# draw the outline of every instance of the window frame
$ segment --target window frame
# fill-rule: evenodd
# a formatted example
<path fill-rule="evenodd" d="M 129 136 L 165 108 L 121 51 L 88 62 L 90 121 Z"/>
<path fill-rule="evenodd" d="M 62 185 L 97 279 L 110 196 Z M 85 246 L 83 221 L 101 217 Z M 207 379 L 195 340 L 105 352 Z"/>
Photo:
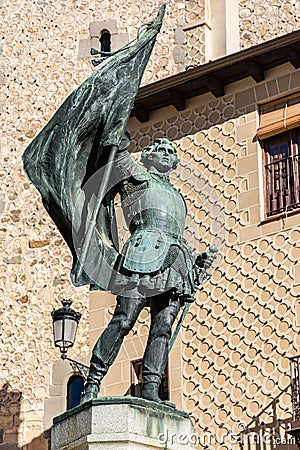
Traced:
<path fill-rule="evenodd" d="M 69 410 L 79 405 L 80 403 L 80 398 L 83 392 L 84 382 L 85 382 L 84 378 L 81 374 L 77 373 L 73 373 L 69 378 L 67 384 L 67 389 L 66 406 L 67 410 Z M 79 381 L 81 381 L 82 388 L 77 402 L 76 405 L 73 405 L 74 401 L 74 391 L 72 394 L 72 384 L 73 386 Z M 73 393 L 73 397 L 72 399 L 72 395 Z"/>
<path fill-rule="evenodd" d="M 277 218 L 283 215 L 288 215 L 296 213 L 300 211 L 300 182 L 299 178 L 300 168 L 300 126 L 271 136 L 264 139 L 259 139 L 263 154 L 262 160 L 263 164 L 264 202 L 265 219 L 269 220 Z M 272 189 L 270 192 L 270 186 L 276 182 L 280 183 L 286 181 L 287 185 L 287 189 L 281 189 L 281 191 L 287 190 L 288 200 L 285 202 L 283 194 L 279 194 L 277 198 L 277 202 L 282 202 L 282 206 L 276 209 L 272 208 L 271 201 Z M 267 166 L 278 164 L 279 170 L 282 170 L 282 163 L 286 165 L 286 169 L 287 173 L 285 178 L 280 176 L 276 179 L 276 174 L 268 182 L 268 177 Z M 273 161 L 270 148 L 278 146 L 287 144 L 287 156 L 278 158 L 273 154 Z M 277 192 L 274 188 L 273 195 Z M 292 190 L 289 189 L 292 184 Z"/>
<path fill-rule="evenodd" d="M 296 214 L 300 212 L 300 181 L 299 177 L 300 171 L 300 91 L 296 90 L 258 105 L 259 125 L 258 123 L 257 137 L 261 147 L 260 167 L 262 195 L 261 214 L 261 223 Z M 283 157 L 276 160 L 276 145 L 284 144 L 286 141 L 287 149 L 287 158 L 285 162 Z M 280 173 L 286 169 L 286 178 L 282 177 Z M 287 187 L 285 194 L 283 187 L 285 183 Z M 269 152 L 273 146 L 273 155 Z M 278 192 L 276 189 L 275 183 L 278 183 Z M 273 169 L 273 175 L 270 174 Z"/>

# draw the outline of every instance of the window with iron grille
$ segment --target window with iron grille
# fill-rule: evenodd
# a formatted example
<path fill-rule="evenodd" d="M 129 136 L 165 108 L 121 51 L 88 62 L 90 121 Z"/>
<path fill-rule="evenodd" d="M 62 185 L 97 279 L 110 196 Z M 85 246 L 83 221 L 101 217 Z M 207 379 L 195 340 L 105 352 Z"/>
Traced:
<path fill-rule="evenodd" d="M 299 165 L 300 143 L 300 92 L 289 96 L 283 97 L 260 107 L 260 120 L 258 134 L 264 153 L 264 167 L 265 183 L 266 205 L 266 213 L 267 217 L 296 209 L 300 207 L 300 181 L 299 177 L 300 169 Z"/>
<path fill-rule="evenodd" d="M 265 167 L 266 208 L 266 215 L 270 216 L 295 209 L 300 207 L 300 180 L 299 176 L 300 172 L 300 127 L 264 140 L 262 144 L 264 149 Z"/>

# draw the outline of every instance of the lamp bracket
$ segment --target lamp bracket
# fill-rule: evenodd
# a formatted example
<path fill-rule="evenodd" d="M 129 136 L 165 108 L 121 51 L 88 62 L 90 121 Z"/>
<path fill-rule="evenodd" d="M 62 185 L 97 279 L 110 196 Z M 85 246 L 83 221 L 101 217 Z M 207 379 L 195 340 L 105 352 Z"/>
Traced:
<path fill-rule="evenodd" d="M 62 359 L 64 359 L 68 360 L 73 370 L 80 373 L 86 381 L 89 371 L 89 367 L 87 366 L 86 365 L 74 360 L 67 357 L 66 357 Z"/>

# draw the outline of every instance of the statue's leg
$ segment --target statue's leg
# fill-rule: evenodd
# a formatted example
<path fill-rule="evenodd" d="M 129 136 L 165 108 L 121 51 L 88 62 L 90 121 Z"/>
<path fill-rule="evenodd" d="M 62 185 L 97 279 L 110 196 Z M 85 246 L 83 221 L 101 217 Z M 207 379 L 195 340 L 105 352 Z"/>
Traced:
<path fill-rule="evenodd" d="M 121 296 L 117 296 L 117 304 L 112 318 L 107 327 L 97 341 L 93 349 L 89 372 L 82 399 L 82 403 L 96 397 L 99 390 L 100 383 L 117 356 L 124 338 L 132 328 L 139 314 L 145 305 L 147 300 L 143 298 L 129 298 Z"/>
<path fill-rule="evenodd" d="M 158 395 L 159 386 L 166 366 L 168 355 L 168 346 L 171 335 L 172 326 L 180 308 L 180 303 L 178 299 L 170 299 L 165 295 L 150 298 L 151 306 L 151 323 L 148 340 L 143 360 L 142 372 L 143 376 L 142 397 L 151 400 L 159 402 L 161 401 Z"/>

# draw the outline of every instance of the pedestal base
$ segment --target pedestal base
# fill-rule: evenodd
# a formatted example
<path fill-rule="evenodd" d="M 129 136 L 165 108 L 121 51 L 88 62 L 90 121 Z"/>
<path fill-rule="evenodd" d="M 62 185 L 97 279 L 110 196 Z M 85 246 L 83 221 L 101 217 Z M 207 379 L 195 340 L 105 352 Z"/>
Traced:
<path fill-rule="evenodd" d="M 166 405 L 134 397 L 105 397 L 90 401 L 54 418 L 51 434 L 51 450 L 141 450 L 150 449 L 179 450 L 190 450 L 195 448 L 195 433 L 188 414 Z"/>

